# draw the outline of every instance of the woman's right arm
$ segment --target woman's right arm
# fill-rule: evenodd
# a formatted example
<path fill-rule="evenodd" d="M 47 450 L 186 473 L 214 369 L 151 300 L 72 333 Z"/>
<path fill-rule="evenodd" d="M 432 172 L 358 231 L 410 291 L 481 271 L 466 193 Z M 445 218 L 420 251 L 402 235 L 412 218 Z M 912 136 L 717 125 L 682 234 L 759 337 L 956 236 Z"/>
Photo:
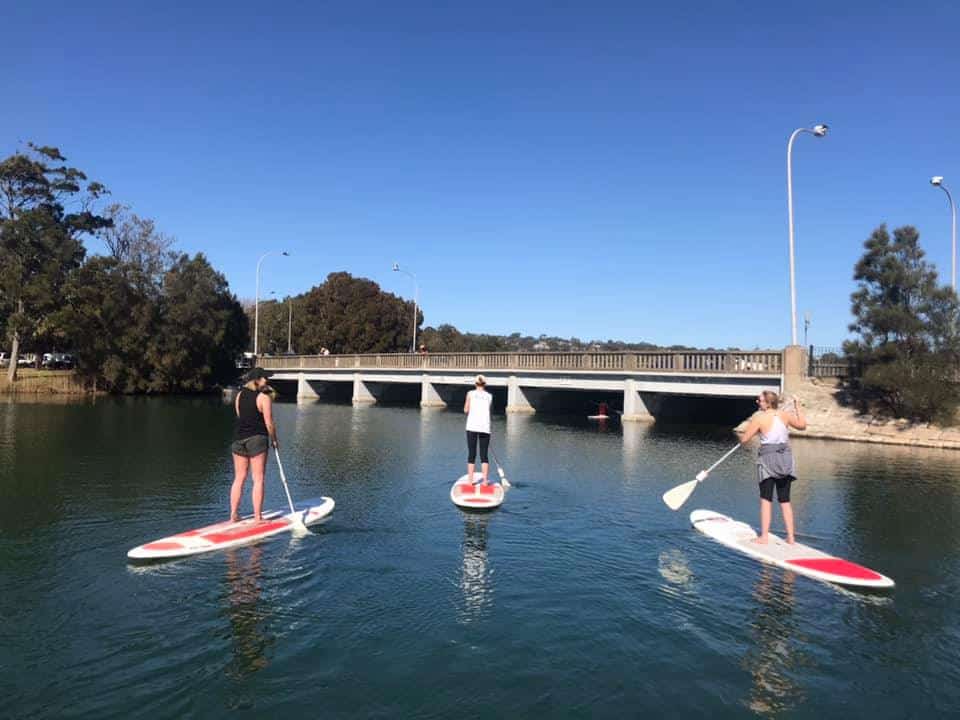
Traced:
<path fill-rule="evenodd" d="M 470 408 L 470 404 L 471 396 L 470 398 L 471 393 L 469 391 L 466 396 L 466 398 L 464 408 L 464 413 L 468 415 Z"/>
<path fill-rule="evenodd" d="M 782 412 L 783 418 L 788 425 L 798 430 L 805 430 L 807 426 L 807 422 L 802 408 L 802 404 L 795 395 L 793 401 L 794 407 L 793 412 Z"/>

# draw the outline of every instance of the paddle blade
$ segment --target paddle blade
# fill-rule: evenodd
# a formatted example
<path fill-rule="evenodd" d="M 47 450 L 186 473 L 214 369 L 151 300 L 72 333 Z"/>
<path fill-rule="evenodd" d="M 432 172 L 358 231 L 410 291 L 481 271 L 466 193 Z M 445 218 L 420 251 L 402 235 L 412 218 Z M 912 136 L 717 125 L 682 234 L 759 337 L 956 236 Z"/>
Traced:
<path fill-rule="evenodd" d="M 504 470 L 498 466 L 497 468 L 498 474 L 500 478 L 501 484 L 505 489 L 511 487 L 511 483 L 507 480 Z"/>
<path fill-rule="evenodd" d="M 699 483 L 698 479 L 694 479 L 673 488 L 663 494 L 662 498 L 664 502 L 671 510 L 676 511 L 685 503 Z"/>

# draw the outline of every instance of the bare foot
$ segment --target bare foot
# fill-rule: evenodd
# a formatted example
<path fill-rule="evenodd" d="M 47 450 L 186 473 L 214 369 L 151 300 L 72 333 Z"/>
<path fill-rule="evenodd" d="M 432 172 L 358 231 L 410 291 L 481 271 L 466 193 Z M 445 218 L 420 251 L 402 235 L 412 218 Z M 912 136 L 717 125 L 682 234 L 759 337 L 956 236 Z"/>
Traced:
<path fill-rule="evenodd" d="M 260 516 L 258 517 L 254 517 L 254 522 L 258 524 L 261 523 L 265 522 L 265 520 Z"/>
<path fill-rule="evenodd" d="M 759 536 L 753 540 L 751 541 L 757 544 L 768 544 L 769 540 L 767 536 Z"/>
<path fill-rule="evenodd" d="M 231 515 L 229 522 L 234 523 L 236 523 L 240 521 L 238 516 L 236 515 Z"/>
<path fill-rule="evenodd" d="M 795 538 L 789 535 L 786 539 L 787 544 L 793 545 L 796 544 Z"/>

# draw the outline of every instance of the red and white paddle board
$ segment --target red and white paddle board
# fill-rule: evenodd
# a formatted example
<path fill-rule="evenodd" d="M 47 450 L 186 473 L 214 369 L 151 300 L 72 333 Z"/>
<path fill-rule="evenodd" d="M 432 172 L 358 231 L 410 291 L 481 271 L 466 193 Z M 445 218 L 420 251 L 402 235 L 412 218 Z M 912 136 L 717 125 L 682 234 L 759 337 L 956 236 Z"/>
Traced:
<path fill-rule="evenodd" d="M 159 539 L 131 549 L 126 555 L 133 560 L 148 560 L 178 558 L 224 549 L 253 542 L 280 533 L 293 530 L 297 516 L 303 519 L 304 525 L 309 526 L 320 522 L 333 511 L 335 504 L 332 498 L 324 497 L 295 504 L 296 513 L 276 511 L 262 513 L 263 521 L 256 523 L 251 516 L 237 522 L 226 521 Z"/>
<path fill-rule="evenodd" d="M 841 585 L 868 588 L 891 588 L 895 585 L 893 580 L 871 569 L 831 555 L 799 543 L 791 545 L 782 539 L 771 534 L 767 545 L 753 542 L 758 536 L 752 527 L 722 514 L 707 510 L 694 510 L 690 516 L 690 521 L 696 529 L 724 545 L 757 559 L 809 577 Z"/>
<path fill-rule="evenodd" d="M 487 485 L 482 485 L 482 474 L 477 472 L 471 484 L 466 474 L 457 480 L 451 488 L 450 495 L 452 502 L 459 507 L 470 510 L 486 510 L 498 507 L 503 503 L 505 492 L 501 484 L 492 483 Z"/>

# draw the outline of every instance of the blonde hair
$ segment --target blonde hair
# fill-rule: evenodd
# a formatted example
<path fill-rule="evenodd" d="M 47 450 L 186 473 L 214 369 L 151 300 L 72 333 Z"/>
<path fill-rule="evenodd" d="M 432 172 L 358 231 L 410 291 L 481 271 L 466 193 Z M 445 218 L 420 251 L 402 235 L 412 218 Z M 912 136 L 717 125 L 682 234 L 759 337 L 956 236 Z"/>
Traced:
<path fill-rule="evenodd" d="M 780 399 L 778 395 L 774 391 L 766 390 L 762 391 L 761 395 L 771 409 L 777 409 L 780 403 Z"/>

